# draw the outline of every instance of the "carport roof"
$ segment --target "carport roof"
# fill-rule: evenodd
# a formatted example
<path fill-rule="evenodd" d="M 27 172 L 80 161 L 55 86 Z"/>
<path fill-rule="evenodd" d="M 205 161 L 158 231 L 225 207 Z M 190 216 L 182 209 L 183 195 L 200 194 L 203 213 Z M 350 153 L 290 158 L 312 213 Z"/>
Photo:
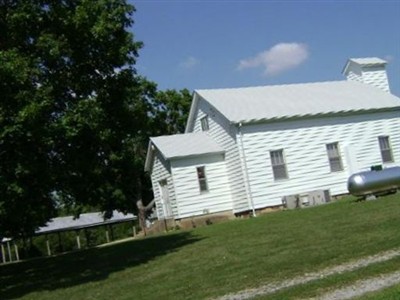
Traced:
<path fill-rule="evenodd" d="M 120 212 L 114 211 L 113 216 L 109 219 L 104 219 L 103 213 L 99 212 L 87 213 L 80 214 L 79 218 L 75 218 L 72 216 L 59 217 L 51 219 L 46 226 L 40 227 L 36 232 L 36 234 L 42 234 L 73 230 L 109 224 L 118 223 L 124 222 L 136 219 L 136 217 L 132 214 L 124 214 Z"/>

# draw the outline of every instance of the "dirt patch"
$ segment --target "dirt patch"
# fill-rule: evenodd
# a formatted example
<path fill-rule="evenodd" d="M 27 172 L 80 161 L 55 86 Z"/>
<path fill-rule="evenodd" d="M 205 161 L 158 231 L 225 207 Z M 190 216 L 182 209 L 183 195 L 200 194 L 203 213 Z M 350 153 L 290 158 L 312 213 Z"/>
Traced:
<path fill-rule="evenodd" d="M 400 249 L 396 249 L 384 252 L 383 252 L 336 266 L 324 269 L 317 272 L 307 273 L 301 276 L 279 282 L 271 283 L 262 286 L 258 288 L 244 290 L 217 298 L 219 300 L 237 300 L 250 299 L 259 296 L 271 294 L 280 290 L 291 287 L 303 284 L 329 276 L 346 272 L 350 272 L 357 269 L 365 267 L 372 264 L 386 261 L 394 258 L 400 255 Z M 392 285 L 392 281 L 397 279 L 397 273 L 393 273 L 394 278 L 388 277 L 387 282 L 388 286 Z M 328 300 L 339 299 L 351 299 L 349 298 L 343 298 L 344 296 L 337 298 L 323 298 L 318 297 L 318 299 L 324 299 Z M 367 282 L 367 286 L 373 287 L 372 283 Z M 360 290 L 361 292 L 362 281 L 360 281 Z M 337 297 L 333 293 L 331 297 Z M 366 289 L 364 293 L 370 291 Z M 327 297 L 331 294 L 326 294 Z M 354 287 L 358 287 L 355 284 Z M 350 285 L 349 289 L 352 289 Z"/>
<path fill-rule="evenodd" d="M 358 281 L 353 284 L 340 289 L 335 290 L 320 296 L 314 299 L 323 300 L 345 300 L 364 295 L 366 293 L 377 291 L 396 284 L 400 283 L 400 271 L 392 273 L 381 276 L 368 279 Z"/>

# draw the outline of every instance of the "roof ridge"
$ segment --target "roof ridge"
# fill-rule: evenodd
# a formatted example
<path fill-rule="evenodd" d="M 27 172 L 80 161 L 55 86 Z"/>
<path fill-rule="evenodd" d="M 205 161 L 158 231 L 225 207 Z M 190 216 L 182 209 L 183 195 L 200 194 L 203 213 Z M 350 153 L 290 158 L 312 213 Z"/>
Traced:
<path fill-rule="evenodd" d="M 281 87 L 307 85 L 324 84 L 335 83 L 339 83 L 350 82 L 347 80 L 329 80 L 325 81 L 313 82 L 293 83 L 275 84 L 268 85 L 248 86 L 243 87 L 225 88 L 221 88 L 201 89 L 197 89 L 193 90 L 196 92 L 213 91 L 223 91 L 238 90 L 253 89 L 262 88 L 277 87 Z"/>
<path fill-rule="evenodd" d="M 400 107 L 400 102 L 398 97 L 372 86 L 360 82 L 344 80 L 339 80 L 335 81 L 329 81 L 295 84 L 246 88 L 222 89 L 206 90 L 198 91 L 198 95 L 226 117 L 226 119 L 232 123 L 245 122 L 252 122 L 255 120 L 273 120 L 303 116 L 311 116 L 336 113 L 353 112 L 363 111 L 363 112 L 397 107 Z"/>

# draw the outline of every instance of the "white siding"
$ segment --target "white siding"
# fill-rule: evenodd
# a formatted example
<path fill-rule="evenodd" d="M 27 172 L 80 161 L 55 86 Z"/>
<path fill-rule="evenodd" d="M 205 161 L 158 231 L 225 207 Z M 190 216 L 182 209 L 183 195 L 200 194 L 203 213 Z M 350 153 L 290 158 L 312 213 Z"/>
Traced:
<path fill-rule="evenodd" d="M 348 80 L 358 81 L 367 84 L 377 87 L 387 92 L 391 91 L 390 90 L 386 71 L 384 66 L 377 67 L 373 67 L 361 66 L 355 63 L 351 63 L 347 71 L 348 72 L 346 76 Z"/>
<path fill-rule="evenodd" d="M 232 195 L 234 212 L 244 211 L 250 209 L 247 197 L 243 178 L 243 174 L 236 137 L 237 128 L 230 123 L 220 112 L 213 108 L 210 104 L 200 97 L 199 98 L 194 124 L 193 132 L 198 132 L 202 130 L 200 121 L 206 114 L 209 119 L 209 130 L 206 132 L 226 151 L 225 156 L 226 166 L 229 178 L 230 188 Z"/>
<path fill-rule="evenodd" d="M 377 87 L 387 92 L 389 92 L 389 86 L 388 81 L 387 74 L 385 70 L 381 68 L 379 69 L 378 69 L 369 68 L 364 70 L 363 75 L 363 82 Z"/>
<path fill-rule="evenodd" d="M 218 155 L 202 156 L 191 158 L 180 159 L 171 161 L 171 166 L 173 178 L 175 185 L 176 198 L 178 203 L 178 213 L 176 218 L 183 218 L 210 213 L 214 213 L 223 211 L 232 210 L 232 201 L 228 178 L 223 155 L 219 154 Z M 205 166 L 205 171 L 208 188 L 208 192 L 200 192 L 200 189 L 197 174 L 197 167 Z"/>
<path fill-rule="evenodd" d="M 400 124 L 399 111 L 385 113 L 309 120 L 302 120 L 287 122 L 243 126 L 243 140 L 251 190 L 255 207 L 259 208 L 281 204 L 281 197 L 287 195 L 307 192 L 317 189 L 330 189 L 332 195 L 348 193 L 346 183 L 351 172 L 364 170 L 368 170 L 373 165 L 382 164 L 378 140 L 379 135 L 389 135 L 393 152 L 395 163 L 383 165 L 387 167 L 400 164 Z M 269 151 L 284 149 L 289 179 L 275 181 L 273 177 Z M 331 173 L 326 148 L 326 143 L 339 142 L 344 171 Z"/>
<path fill-rule="evenodd" d="M 170 171 L 169 163 L 165 161 L 158 151 L 159 150 L 155 150 L 156 152 L 154 158 L 153 167 L 152 171 L 151 176 L 153 191 L 154 198 L 156 203 L 156 207 L 157 215 L 159 219 L 163 219 L 165 217 L 164 213 L 164 209 L 161 197 L 161 193 L 159 183 L 162 180 L 167 180 L 168 189 L 169 195 L 169 199 L 173 215 L 176 216 L 177 214 L 177 206 L 175 198 L 175 193 L 173 180 Z"/>

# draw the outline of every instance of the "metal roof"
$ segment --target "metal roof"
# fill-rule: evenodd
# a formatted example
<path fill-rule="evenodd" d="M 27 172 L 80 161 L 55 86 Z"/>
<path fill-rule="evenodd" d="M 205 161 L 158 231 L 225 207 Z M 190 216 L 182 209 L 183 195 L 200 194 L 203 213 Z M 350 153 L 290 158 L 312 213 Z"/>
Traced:
<path fill-rule="evenodd" d="M 108 224 L 117 223 L 137 219 L 133 214 L 124 214 L 117 211 L 113 211 L 113 216 L 109 219 L 105 220 L 102 212 L 86 213 L 80 214 L 79 218 L 74 218 L 73 216 L 59 217 L 51 219 L 44 227 L 40 227 L 36 232 L 36 234 L 41 234 L 53 232 L 64 231 L 84 228 L 91 227 Z"/>
<path fill-rule="evenodd" d="M 166 159 L 170 159 L 182 157 L 193 156 L 217 153 L 223 153 L 224 149 L 213 140 L 209 135 L 204 132 L 197 132 L 195 133 L 179 134 L 168 136 L 164 136 L 154 137 L 150 138 L 151 142 L 157 147 L 164 157 Z"/>
<path fill-rule="evenodd" d="M 300 117 L 314 116 L 330 114 L 360 112 L 371 110 L 380 110 L 394 108 L 400 108 L 400 98 L 369 85 L 353 81 L 332 81 L 326 82 L 255 87 L 224 89 L 196 90 L 195 92 L 219 111 L 232 123 L 243 123 Z"/>

